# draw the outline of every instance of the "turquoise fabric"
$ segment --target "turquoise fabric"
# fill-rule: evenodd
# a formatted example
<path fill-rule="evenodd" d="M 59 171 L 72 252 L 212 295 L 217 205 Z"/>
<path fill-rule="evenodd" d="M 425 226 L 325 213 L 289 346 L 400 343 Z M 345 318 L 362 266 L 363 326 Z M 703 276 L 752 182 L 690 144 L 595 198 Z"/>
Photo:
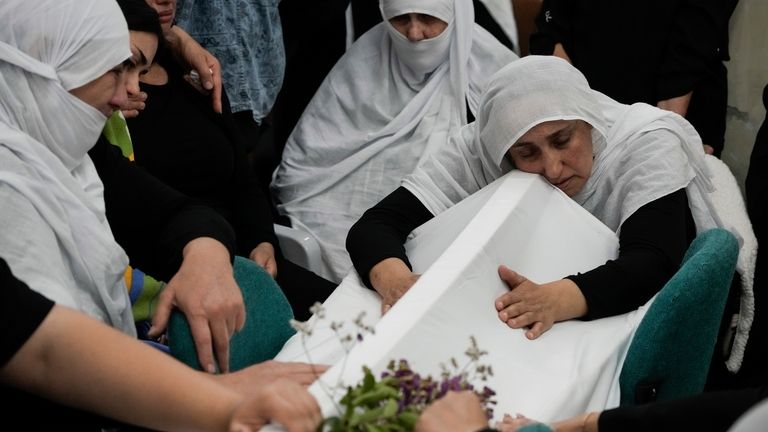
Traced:
<path fill-rule="evenodd" d="M 278 353 L 284 344 L 295 332 L 289 325 L 289 320 L 293 317 L 292 310 L 286 298 L 278 285 L 268 273 L 252 261 L 241 257 L 235 257 L 234 272 L 235 278 L 242 291 L 246 308 L 246 320 L 245 327 L 233 336 L 230 342 L 230 370 L 235 371 L 259 362 L 271 359 Z M 193 368 L 201 370 L 187 320 L 181 311 L 173 311 L 168 328 L 169 347 L 172 355 Z"/>
<path fill-rule="evenodd" d="M 681 267 L 662 289 L 642 320 L 632 341 L 620 376 L 621 406 L 635 405 L 637 390 L 648 382 L 654 400 L 663 401 L 700 393 L 704 387 L 731 282 L 735 269 L 739 246 L 734 236 L 724 229 L 713 229 L 702 233 L 694 240 L 686 254 Z"/>
<path fill-rule="evenodd" d="M 535 423 L 528 425 L 518 429 L 517 432 L 553 432 L 554 430 L 547 425 L 542 423 Z"/>

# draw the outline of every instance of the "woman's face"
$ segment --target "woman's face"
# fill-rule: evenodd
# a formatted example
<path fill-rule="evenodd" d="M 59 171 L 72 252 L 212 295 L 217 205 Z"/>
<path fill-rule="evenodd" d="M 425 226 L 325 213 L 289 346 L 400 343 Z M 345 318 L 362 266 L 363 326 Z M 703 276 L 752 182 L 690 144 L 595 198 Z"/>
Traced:
<path fill-rule="evenodd" d="M 86 84 L 80 87 L 70 90 L 70 93 L 98 110 L 108 118 L 115 109 L 119 109 L 122 104 L 126 102 L 127 96 L 125 82 L 125 66 L 120 64 L 108 72 Z"/>
<path fill-rule="evenodd" d="M 447 28 L 447 23 L 431 15 L 415 13 L 409 13 L 393 17 L 389 20 L 390 24 L 399 32 L 405 36 L 410 42 L 417 42 L 426 39 L 431 39 L 441 34 Z"/>
<path fill-rule="evenodd" d="M 130 31 L 130 39 L 132 56 L 129 63 L 126 68 L 126 77 L 125 86 L 129 95 L 137 95 L 140 91 L 139 81 L 141 76 L 147 73 L 152 63 L 158 47 L 158 40 L 155 34 L 146 32 Z"/>
<path fill-rule="evenodd" d="M 108 117 L 117 109 L 127 101 L 127 94 L 138 87 L 139 76 L 147 71 L 153 60 L 157 47 L 158 41 L 156 36 L 151 33 L 130 31 L 131 49 L 132 54 L 130 58 L 103 75 L 80 87 L 70 90 L 70 93 L 92 106 Z"/>
<path fill-rule="evenodd" d="M 164 32 L 169 31 L 175 18 L 176 6 L 176 0 L 147 0 L 147 2 L 159 15 L 161 26 Z"/>
<path fill-rule="evenodd" d="M 526 172 L 539 174 L 545 177 L 548 181 L 571 197 L 581 191 L 591 174 L 593 162 L 593 149 L 591 137 L 591 126 L 586 122 L 579 120 L 558 120 L 541 123 L 535 126 L 527 132 L 509 149 L 508 154 L 514 163 L 517 169 Z"/>

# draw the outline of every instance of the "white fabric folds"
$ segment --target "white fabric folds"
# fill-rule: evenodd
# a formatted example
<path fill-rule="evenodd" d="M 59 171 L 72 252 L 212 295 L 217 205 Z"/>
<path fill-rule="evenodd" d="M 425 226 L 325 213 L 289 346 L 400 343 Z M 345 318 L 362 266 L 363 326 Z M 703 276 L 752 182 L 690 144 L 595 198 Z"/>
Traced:
<path fill-rule="evenodd" d="M 513 330 L 500 321 L 494 308 L 494 300 L 507 289 L 497 274 L 498 265 L 504 264 L 537 282 L 545 282 L 590 269 L 618 255 L 618 240 L 615 234 L 569 198 L 538 176 L 520 172 L 512 172 L 416 229 L 406 247 L 415 272 L 423 274 L 419 280 L 375 326 L 375 335 L 369 335 L 351 350 L 345 362 L 341 361 L 344 351 L 328 327 L 329 321 L 344 321 L 348 327 L 361 310 L 366 310 L 368 323 L 379 319 L 380 301 L 378 295 L 361 284 L 356 273 L 352 272 L 325 302 L 326 323 L 318 326 L 307 342 L 311 361 L 335 365 L 320 378 L 332 388 L 340 375 L 344 384 L 356 384 L 362 376 L 362 365 L 368 366 L 378 375 L 391 359 L 407 358 L 415 371 L 439 377 L 440 365 L 454 356 L 461 365 L 471 335 L 476 338 L 480 347 L 489 353 L 482 361 L 492 366 L 494 375 L 486 384 L 497 392 L 497 417 L 506 412 L 520 412 L 542 421 L 560 419 L 588 411 L 613 407 L 619 403 L 619 374 L 630 341 L 645 312 L 645 307 L 627 314 L 593 321 L 571 321 L 558 323 L 535 341 L 526 340 L 523 329 Z M 297 334 L 285 346 L 276 359 L 307 361 Z M 317 383 L 309 389 L 319 401 L 325 415 L 334 413 L 333 405 Z"/>
<path fill-rule="evenodd" d="M 399 186 L 401 181 L 427 154 L 445 145 L 450 134 L 467 122 L 467 107 L 476 114 L 480 95 L 487 79 L 496 71 L 518 57 L 475 23 L 471 2 L 463 0 L 383 0 L 380 7 L 389 14 L 410 9 L 438 16 L 451 12 L 446 30 L 438 37 L 411 43 L 385 20 L 362 36 L 335 65 L 309 104 L 287 142 L 272 184 L 280 213 L 288 216 L 294 225 L 312 234 L 321 246 L 325 265 L 321 275 L 338 282 L 352 266 L 344 245 L 349 228 L 365 211 Z"/>
<path fill-rule="evenodd" d="M 128 28 L 118 5 L 112 1 L 90 0 L 4 0 L 0 5 L 0 16 L 5 17 L 0 32 L 0 188 L 0 256 L 7 260 L 16 277 L 58 303 L 81 310 L 129 334 L 136 334 L 123 277 L 128 261 L 124 251 L 115 242 L 106 219 L 103 198 L 103 186 L 86 152 L 95 144 L 107 118 L 96 109 L 70 94 L 69 90 L 83 86 L 104 74 L 130 56 Z"/>

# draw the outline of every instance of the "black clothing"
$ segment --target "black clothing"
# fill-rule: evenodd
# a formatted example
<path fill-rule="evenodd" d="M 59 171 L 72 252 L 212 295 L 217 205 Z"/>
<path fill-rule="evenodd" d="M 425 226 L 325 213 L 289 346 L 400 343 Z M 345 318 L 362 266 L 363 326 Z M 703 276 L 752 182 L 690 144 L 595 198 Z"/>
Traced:
<path fill-rule="evenodd" d="M 214 112 L 210 105 L 210 97 L 201 94 L 182 79 L 183 71 L 172 61 L 162 58 L 157 62 L 168 71 L 169 81 L 164 85 L 151 85 L 141 82 L 141 90 L 148 94 L 148 103 L 140 115 L 127 121 L 133 144 L 135 163 L 145 169 L 164 183 L 184 194 L 199 200 L 214 209 L 230 223 L 236 233 L 237 243 L 236 254 L 246 257 L 260 242 L 267 242 L 277 245 L 277 239 L 273 228 L 269 202 L 249 166 L 243 151 L 244 143 L 229 108 L 225 94 L 221 99 L 225 112 L 221 115 Z"/>
<path fill-rule="evenodd" d="M 690 243 L 695 236 L 695 227 L 688 204 L 685 189 L 681 189 L 641 207 L 622 224 L 619 242 L 620 249 L 618 258 L 587 272 L 568 277 L 578 285 L 585 297 L 589 313 L 584 319 L 595 319 L 620 314 L 637 308 L 657 293 L 677 270 Z M 369 272 L 374 265 L 386 258 L 393 257 L 401 259 L 410 267 L 403 244 L 411 231 L 433 217 L 423 204 L 405 188 L 400 187 L 364 214 L 358 222 L 351 228 L 347 238 L 347 248 L 353 263 L 365 284 L 370 287 Z"/>
<path fill-rule="evenodd" d="M 636 432 L 654 431 L 659 432 L 684 430 L 722 432 L 727 430 L 747 411 L 755 405 L 768 398 L 768 386 L 748 389 L 714 392 L 707 392 L 678 400 L 659 402 L 636 406 L 621 407 L 608 410 L 602 412 L 598 421 L 598 429 L 602 432 L 620 431 L 625 432 Z"/>
<path fill-rule="evenodd" d="M 0 368 L 4 366 L 27 341 L 43 321 L 53 307 L 54 303 L 40 294 L 28 288 L 25 284 L 14 277 L 5 260 L 0 257 L 0 329 L 2 329 L 2 341 L 0 345 Z"/>
<path fill-rule="evenodd" d="M 133 142 L 135 162 L 169 185 L 211 207 L 229 222 L 234 229 L 236 237 L 236 254 L 247 257 L 259 243 L 267 242 L 273 245 L 278 269 L 276 280 L 286 295 L 297 319 L 307 319 L 310 315 L 309 308 L 315 301 L 322 302 L 336 288 L 334 284 L 299 266 L 294 265 L 283 257 L 274 229 L 270 202 L 243 153 L 243 137 L 230 110 L 225 94 L 222 98 L 224 112 L 218 115 L 211 109 L 209 97 L 199 93 L 182 79 L 182 71 L 169 57 L 157 60 L 168 71 L 168 83 L 164 85 L 141 84 L 142 91 L 147 92 L 149 102 L 142 115 L 127 121 Z M 153 275 L 149 269 L 138 267 Z"/>
<path fill-rule="evenodd" d="M 728 20 L 738 0 L 653 0 L 622 2 L 610 0 L 545 0 L 537 20 L 538 32 L 531 36 L 530 47 L 532 54 L 552 54 L 555 44 L 560 42 L 573 63 L 587 78 L 591 87 L 622 103 L 644 102 L 655 106 L 659 101 L 693 92 L 687 117 L 702 137 L 704 143 L 714 147 L 717 155 L 722 151 L 725 131 L 725 114 L 727 99 L 727 71 L 722 61 L 728 61 Z"/>
<path fill-rule="evenodd" d="M 758 249 L 754 283 L 755 307 L 755 318 L 750 331 L 750 340 L 745 352 L 744 362 L 738 374 L 743 382 L 750 384 L 758 383 L 764 385 L 768 385 L 768 342 L 768 295 L 766 288 L 768 284 L 768 257 L 764 245 L 768 245 L 768 115 L 758 132 L 754 146 L 752 150 L 746 181 L 746 205 L 758 243 Z M 763 90 L 763 103 L 768 108 L 768 84 Z"/>
<path fill-rule="evenodd" d="M 235 254 L 235 236 L 229 224 L 215 211 L 177 192 L 123 157 L 119 149 L 102 137 L 88 153 L 92 160 L 103 183 L 107 218 L 116 241 L 123 247 L 128 255 L 132 265 L 161 280 L 169 280 L 178 270 L 182 261 L 182 250 L 189 241 L 199 237 L 210 237 L 218 240 L 228 248 L 232 261 Z"/>

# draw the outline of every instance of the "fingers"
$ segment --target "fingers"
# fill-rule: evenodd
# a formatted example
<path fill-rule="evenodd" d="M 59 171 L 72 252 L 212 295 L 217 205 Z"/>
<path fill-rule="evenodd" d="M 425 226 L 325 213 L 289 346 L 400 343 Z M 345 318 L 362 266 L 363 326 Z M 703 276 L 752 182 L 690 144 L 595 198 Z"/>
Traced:
<path fill-rule="evenodd" d="M 218 362 L 219 370 L 223 373 L 229 372 L 229 342 L 234 330 L 234 323 L 219 322 L 217 323 L 211 323 L 211 332 L 213 345 Z"/>
<path fill-rule="evenodd" d="M 552 324 L 546 324 L 545 322 L 539 321 L 534 324 L 526 333 L 526 337 L 530 340 L 533 340 L 537 338 L 552 327 Z"/>
<path fill-rule="evenodd" d="M 269 405 L 269 418 L 281 424 L 290 432 L 308 432 L 316 430 L 322 419 L 319 407 L 314 397 L 303 388 L 294 383 L 286 381 L 275 381 L 269 390 L 275 396 Z"/>
<path fill-rule="evenodd" d="M 508 285 L 510 289 L 513 289 L 527 280 L 526 278 L 514 271 L 503 265 L 500 265 L 498 271 L 499 275 L 502 280 Z"/>
<path fill-rule="evenodd" d="M 276 263 L 274 259 L 271 259 L 267 261 L 265 268 L 268 273 L 274 278 L 278 277 L 277 276 L 277 267 Z"/>
<path fill-rule="evenodd" d="M 187 315 L 187 319 L 190 327 L 190 331 L 193 339 L 200 364 L 205 371 L 212 374 L 216 373 L 216 368 L 213 356 L 211 330 L 206 319 L 200 316 L 194 317 Z"/>
<path fill-rule="evenodd" d="M 167 288 L 159 296 L 154 315 L 152 318 L 152 326 L 148 332 L 148 336 L 153 339 L 158 337 L 164 333 L 167 327 L 168 320 L 170 316 L 173 306 L 173 291 Z"/>

